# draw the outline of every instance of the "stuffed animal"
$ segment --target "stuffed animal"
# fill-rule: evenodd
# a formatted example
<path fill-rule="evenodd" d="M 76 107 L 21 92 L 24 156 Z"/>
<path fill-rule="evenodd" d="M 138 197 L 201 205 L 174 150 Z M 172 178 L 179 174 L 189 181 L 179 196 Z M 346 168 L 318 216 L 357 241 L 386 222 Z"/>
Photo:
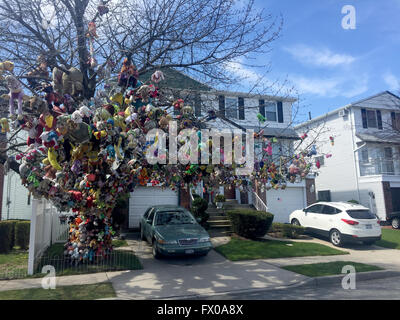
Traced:
<path fill-rule="evenodd" d="M 9 111 L 12 116 L 15 116 L 14 100 L 18 100 L 18 115 L 22 116 L 22 101 L 24 94 L 22 90 L 21 84 L 17 78 L 12 75 L 7 75 L 6 78 L 7 86 L 10 90 L 9 95 Z"/>
<path fill-rule="evenodd" d="M 39 66 L 27 73 L 26 77 L 29 84 L 32 89 L 36 89 L 41 86 L 40 85 L 40 80 L 43 79 L 47 79 L 49 76 L 48 69 L 48 65 L 46 60 L 43 56 L 39 56 L 38 59 Z"/>
<path fill-rule="evenodd" d="M 135 87 L 138 82 L 137 80 L 139 76 L 136 66 L 133 65 L 130 59 L 126 58 L 123 62 L 123 65 L 120 72 L 118 76 L 118 85 L 122 87 L 126 87 L 128 86 Z"/>
<path fill-rule="evenodd" d="M 14 69 L 14 63 L 10 61 L 3 61 L 5 62 L 0 62 L 0 80 L 4 80 L 4 79 L 3 75 L 5 71 L 12 73 Z"/>
<path fill-rule="evenodd" d="M 79 96 L 83 90 L 83 76 L 82 72 L 78 69 L 73 67 L 68 69 L 68 73 L 64 72 L 56 67 L 53 70 L 53 81 L 54 91 L 62 95 L 68 94 L 73 97 Z"/>
<path fill-rule="evenodd" d="M 1 132 L 4 133 L 10 132 L 10 130 L 9 123 L 7 118 L 1 118 L 0 121 L 1 128 Z"/>
<path fill-rule="evenodd" d="M 165 77 L 162 71 L 158 70 L 156 71 L 152 74 L 151 79 L 155 84 L 156 82 L 156 84 L 165 79 Z"/>

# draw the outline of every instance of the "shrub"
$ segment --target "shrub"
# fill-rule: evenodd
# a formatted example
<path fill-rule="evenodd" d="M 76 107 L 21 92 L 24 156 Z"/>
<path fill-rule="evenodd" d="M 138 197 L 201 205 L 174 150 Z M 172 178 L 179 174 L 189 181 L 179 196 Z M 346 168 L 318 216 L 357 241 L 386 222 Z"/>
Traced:
<path fill-rule="evenodd" d="M 209 214 L 205 211 L 208 209 L 208 202 L 204 199 L 200 197 L 196 197 L 193 201 L 192 204 L 191 211 L 195 217 L 195 218 L 199 218 L 201 219 L 200 224 L 204 226 L 209 218 Z"/>
<path fill-rule="evenodd" d="M 358 201 L 353 199 L 354 200 L 350 200 L 346 201 L 349 203 L 358 204 L 360 203 Z"/>
<path fill-rule="evenodd" d="M 24 250 L 28 248 L 29 243 L 30 231 L 30 221 L 21 221 L 16 223 L 15 228 L 15 244 L 20 247 Z"/>
<path fill-rule="evenodd" d="M 12 250 L 15 245 L 15 227 L 16 223 L 17 223 L 21 220 L 7 220 L 7 222 L 8 222 L 12 225 L 11 229 L 10 242 L 10 250 Z"/>
<path fill-rule="evenodd" d="M 270 232 L 281 233 L 281 236 L 285 238 L 289 238 L 294 239 L 299 238 L 299 236 L 304 234 L 305 232 L 305 228 L 301 226 L 291 225 L 292 224 L 277 223 L 273 223 L 271 227 Z"/>
<path fill-rule="evenodd" d="M 13 241 L 12 242 L 12 237 L 13 231 L 12 231 L 14 224 L 14 222 L 6 221 L 0 221 L 0 253 L 7 253 L 12 249 L 11 245 Z"/>
<path fill-rule="evenodd" d="M 268 212 L 259 211 L 248 209 L 238 209 L 234 210 L 227 211 L 227 215 L 231 221 L 234 232 L 239 235 L 248 238 L 253 239 L 261 237 L 265 235 L 269 229 L 272 223 L 274 215 Z"/>
<path fill-rule="evenodd" d="M 226 200 L 225 196 L 221 194 L 220 194 L 216 195 L 216 196 L 214 200 L 216 202 L 225 202 Z"/>

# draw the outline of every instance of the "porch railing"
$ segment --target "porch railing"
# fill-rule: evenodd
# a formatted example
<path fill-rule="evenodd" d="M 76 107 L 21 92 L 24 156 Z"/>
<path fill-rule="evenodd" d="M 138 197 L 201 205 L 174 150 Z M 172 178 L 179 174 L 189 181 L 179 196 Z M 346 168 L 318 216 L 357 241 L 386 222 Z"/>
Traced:
<path fill-rule="evenodd" d="M 252 194 L 252 198 L 253 206 L 257 209 L 255 210 L 262 211 L 268 211 L 268 208 L 264 201 L 260 198 L 258 194 L 253 190 Z"/>

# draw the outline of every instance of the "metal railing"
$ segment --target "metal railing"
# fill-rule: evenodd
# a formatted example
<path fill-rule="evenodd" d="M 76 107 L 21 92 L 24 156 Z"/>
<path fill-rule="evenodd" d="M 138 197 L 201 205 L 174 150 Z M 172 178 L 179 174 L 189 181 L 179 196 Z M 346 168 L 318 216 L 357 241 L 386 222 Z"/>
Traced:
<path fill-rule="evenodd" d="M 377 175 L 400 175 L 400 162 L 390 159 L 370 159 L 368 162 L 364 161 L 359 161 L 360 172 L 360 176 Z"/>
<path fill-rule="evenodd" d="M 268 208 L 264 201 L 260 198 L 258 194 L 253 190 L 252 193 L 252 198 L 253 206 L 257 209 L 255 210 L 262 211 L 268 211 Z"/>

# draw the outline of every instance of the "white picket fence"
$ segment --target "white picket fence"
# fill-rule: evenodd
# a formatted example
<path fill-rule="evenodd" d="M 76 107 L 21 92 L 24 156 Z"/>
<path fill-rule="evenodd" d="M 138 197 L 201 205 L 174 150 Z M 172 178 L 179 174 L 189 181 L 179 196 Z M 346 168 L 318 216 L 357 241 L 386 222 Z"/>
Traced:
<path fill-rule="evenodd" d="M 68 233 L 69 227 L 67 221 L 60 221 L 60 214 L 67 215 L 71 213 L 61 213 L 48 201 L 44 199 L 33 199 L 32 204 L 32 211 L 29 248 L 28 274 L 33 274 L 35 266 L 48 247 L 57 242 L 66 242 L 68 238 Z"/>

